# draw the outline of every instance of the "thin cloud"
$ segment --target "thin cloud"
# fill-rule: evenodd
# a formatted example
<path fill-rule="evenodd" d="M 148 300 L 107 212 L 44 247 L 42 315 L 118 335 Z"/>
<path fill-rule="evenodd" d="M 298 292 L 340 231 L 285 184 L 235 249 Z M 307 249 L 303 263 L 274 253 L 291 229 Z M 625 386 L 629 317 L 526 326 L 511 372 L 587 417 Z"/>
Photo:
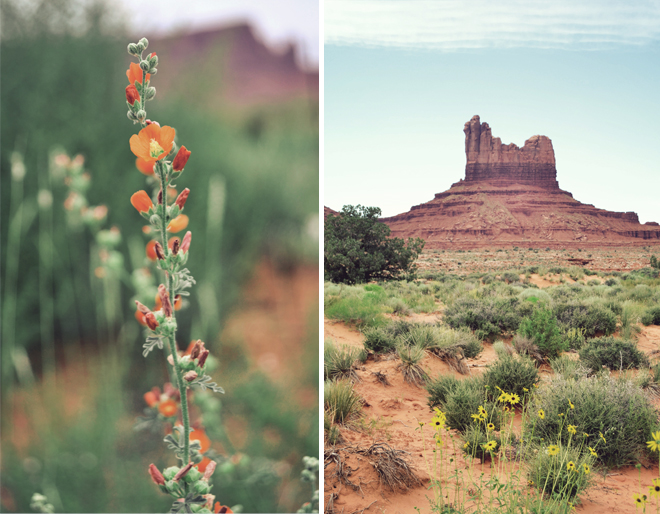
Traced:
<path fill-rule="evenodd" d="M 515 0 L 495 1 L 489 0 L 355 0 L 325 0 L 325 44 L 450 50 L 491 47 L 506 48 L 520 47 L 596 49 L 616 45 L 643 45 L 660 41 L 660 0 L 617 1 L 613 2 L 593 0 L 553 0 L 549 1 Z"/>

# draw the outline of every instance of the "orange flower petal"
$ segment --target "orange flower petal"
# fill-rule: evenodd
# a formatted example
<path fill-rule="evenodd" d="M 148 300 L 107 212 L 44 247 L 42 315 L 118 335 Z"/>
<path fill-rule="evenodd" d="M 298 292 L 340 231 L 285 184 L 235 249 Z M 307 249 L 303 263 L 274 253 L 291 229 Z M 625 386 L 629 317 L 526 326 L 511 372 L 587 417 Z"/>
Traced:
<path fill-rule="evenodd" d="M 146 326 L 146 323 L 145 316 L 142 312 L 138 311 L 135 312 L 135 317 L 138 322 L 144 326 Z"/>
<path fill-rule="evenodd" d="M 169 399 L 160 403 L 158 409 L 161 414 L 166 417 L 171 417 L 177 414 L 178 408 L 176 403 L 173 399 Z"/>
<path fill-rule="evenodd" d="M 142 83 L 143 72 L 138 63 L 134 62 L 130 64 L 130 66 L 126 73 L 128 80 L 131 85 L 134 85 L 135 81 Z M 149 81 L 150 79 L 150 74 L 146 73 L 146 80 Z"/>
<path fill-rule="evenodd" d="M 157 258 L 155 247 L 155 246 L 157 242 L 158 241 L 152 240 L 146 245 L 146 255 L 150 260 L 155 261 Z"/>
<path fill-rule="evenodd" d="M 150 162 L 140 157 L 136 158 L 136 166 L 139 171 L 145 175 L 149 176 L 154 174 L 154 162 Z"/>
<path fill-rule="evenodd" d="M 141 137 L 142 130 L 140 134 L 136 134 L 132 135 L 129 141 L 131 150 L 138 158 L 142 158 L 143 161 L 152 163 L 156 160 L 150 157 L 150 139 L 145 138 Z"/>
<path fill-rule="evenodd" d="M 189 440 L 191 441 L 196 440 L 200 440 L 201 448 L 200 453 L 204 453 L 211 447 L 211 442 L 205 432 L 203 428 L 199 428 L 191 430 Z"/>
<path fill-rule="evenodd" d="M 158 403 L 158 399 L 154 392 L 150 391 L 144 394 L 144 399 L 148 406 L 152 407 Z"/>
<path fill-rule="evenodd" d="M 132 205 L 140 212 L 147 212 L 153 205 L 152 201 L 148 194 L 143 190 L 137 192 L 132 195 L 130 200 Z"/>
<path fill-rule="evenodd" d="M 163 126 L 160 132 L 160 137 L 159 142 L 167 154 L 171 151 L 173 143 L 175 136 L 175 129 L 169 126 Z"/>
<path fill-rule="evenodd" d="M 172 220 L 171 220 L 167 227 L 167 230 L 172 233 L 177 233 L 183 230 L 188 226 L 189 220 L 188 215 L 181 214 Z"/>

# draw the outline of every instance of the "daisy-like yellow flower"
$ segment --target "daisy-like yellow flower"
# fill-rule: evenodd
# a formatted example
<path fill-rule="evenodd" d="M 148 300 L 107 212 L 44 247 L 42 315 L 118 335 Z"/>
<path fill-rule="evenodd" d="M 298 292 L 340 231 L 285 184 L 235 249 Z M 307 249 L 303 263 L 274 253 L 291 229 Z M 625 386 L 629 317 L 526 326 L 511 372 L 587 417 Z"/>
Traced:
<path fill-rule="evenodd" d="M 443 412 L 436 408 L 435 410 L 436 414 L 436 415 L 431 421 L 432 426 L 437 430 L 439 430 L 443 428 L 445 424 L 446 420 L 446 416 Z"/>
<path fill-rule="evenodd" d="M 495 429 L 495 425 L 492 423 L 488 423 L 487 426 L 487 430 L 489 431 L 493 431 Z"/>
<path fill-rule="evenodd" d="M 512 411 L 511 410 L 509 406 L 507 405 L 503 407 L 503 411 L 508 412 Z"/>
<path fill-rule="evenodd" d="M 649 449 L 650 450 L 655 452 L 656 451 L 660 451 L 660 445 L 657 440 L 653 440 L 651 441 L 647 441 L 647 443 L 646 443 Z"/>
<path fill-rule="evenodd" d="M 525 392 L 529 392 L 529 389 L 525 388 L 523 388 L 524 393 Z"/>
<path fill-rule="evenodd" d="M 479 414 L 472 414 L 471 417 L 475 420 L 473 421 L 477 422 L 481 420 L 481 415 Z"/>
<path fill-rule="evenodd" d="M 547 449 L 547 454 L 551 456 L 557 455 L 559 452 L 559 447 L 555 445 L 549 445 Z"/>
<path fill-rule="evenodd" d="M 520 399 L 518 395 L 514 393 L 514 394 L 509 395 L 509 400 L 508 400 L 511 405 L 514 405 L 519 403 Z"/>
<path fill-rule="evenodd" d="M 563 417 L 565 415 L 563 413 L 559 413 L 558 415 L 559 417 Z"/>
<path fill-rule="evenodd" d="M 603 432 L 599 432 L 599 437 L 604 441 L 602 442 L 606 443 L 606 440 L 602 433 Z M 660 435 L 660 432 L 658 432 L 659 433 Z"/>
<path fill-rule="evenodd" d="M 470 446 L 470 442 L 468 442 L 470 441 L 466 442 L 463 446 L 464 449 L 466 449 Z"/>
<path fill-rule="evenodd" d="M 569 461 L 567 464 L 567 469 L 570 471 L 575 471 L 576 469 L 575 465 L 573 461 Z"/>
<path fill-rule="evenodd" d="M 528 480 L 528 485 L 530 486 L 534 486 L 534 484 L 535 484 L 533 480 Z"/>
<path fill-rule="evenodd" d="M 485 416 L 487 415 L 487 412 L 484 407 L 480 405 L 478 408 L 479 414 Z"/>
<path fill-rule="evenodd" d="M 591 455 L 595 457 L 597 457 L 598 456 L 596 452 L 593 447 L 588 447 L 589 450 Z"/>
<path fill-rule="evenodd" d="M 543 409 L 539 409 L 538 411 L 538 415 L 540 419 L 544 419 L 545 418 L 545 414 Z"/>
<path fill-rule="evenodd" d="M 645 495 L 637 494 L 633 494 L 633 499 L 636 505 L 636 507 L 644 507 L 647 501 L 647 496 Z"/>
<path fill-rule="evenodd" d="M 583 464 L 583 469 L 585 474 L 589 474 L 590 472 L 590 468 L 588 464 L 584 463 Z"/>
<path fill-rule="evenodd" d="M 656 497 L 656 498 L 660 498 L 660 478 L 653 480 L 653 484 L 650 488 L 649 486 L 650 494 L 650 495 Z"/>
<path fill-rule="evenodd" d="M 568 425 L 567 429 L 569 433 L 575 435 L 576 433 L 576 427 L 573 425 Z"/>
<path fill-rule="evenodd" d="M 574 405 L 569 399 L 568 401 L 570 409 L 574 409 Z"/>
<path fill-rule="evenodd" d="M 501 403 L 505 403 L 509 401 L 510 401 L 510 396 L 508 393 L 502 392 L 498 398 L 498 401 Z"/>
<path fill-rule="evenodd" d="M 482 448 L 486 451 L 494 451 L 497 445 L 496 441 L 492 440 L 484 444 L 482 444 Z"/>

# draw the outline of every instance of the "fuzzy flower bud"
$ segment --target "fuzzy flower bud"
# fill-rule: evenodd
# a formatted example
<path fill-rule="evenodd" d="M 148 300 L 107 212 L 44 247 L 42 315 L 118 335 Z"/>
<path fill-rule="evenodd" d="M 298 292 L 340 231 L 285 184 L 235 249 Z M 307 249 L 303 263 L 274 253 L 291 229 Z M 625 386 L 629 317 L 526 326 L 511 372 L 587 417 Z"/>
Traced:
<path fill-rule="evenodd" d="M 162 486 L 160 485 L 165 485 L 165 480 L 163 476 L 156 466 L 152 463 L 149 467 L 149 475 L 150 473 L 152 479 L 157 485 Z"/>
<path fill-rule="evenodd" d="M 176 238 L 176 239 L 172 245 L 172 253 L 175 255 L 177 255 L 180 247 L 180 244 L 178 238 Z"/>
<path fill-rule="evenodd" d="M 126 98 L 128 102 L 131 106 L 133 106 L 135 102 L 140 100 L 140 97 L 136 87 L 134 85 L 130 85 L 126 87 Z"/>
<path fill-rule="evenodd" d="M 184 374 L 183 379 L 188 382 L 191 382 L 196 379 L 198 375 L 196 371 L 192 370 Z"/>
<path fill-rule="evenodd" d="M 149 329 L 154 330 L 159 326 L 159 324 L 154 315 L 153 312 L 149 312 L 151 313 L 145 314 L 144 319 Z"/>
<path fill-rule="evenodd" d="M 183 209 L 188 197 L 190 191 L 187 187 L 179 194 L 175 202 L 175 203 L 179 208 L 181 210 Z"/>
<path fill-rule="evenodd" d="M 208 481 L 214 472 L 216 467 L 216 462 L 212 460 L 207 466 L 205 471 L 204 473 L 203 480 L 204 480 Z"/>
<path fill-rule="evenodd" d="M 198 360 L 198 365 L 203 368 L 205 364 L 207 358 L 210 352 L 206 349 L 204 349 L 201 353 Z"/>
<path fill-rule="evenodd" d="M 190 359 L 193 360 L 199 357 L 201 353 L 202 350 L 204 350 L 204 344 L 201 340 L 197 340 L 194 344 L 190 352 Z"/>
<path fill-rule="evenodd" d="M 164 315 L 168 318 L 172 316 L 172 306 L 170 302 L 169 295 L 165 285 L 161 284 L 158 288 L 159 295 L 161 302 Z"/>
<path fill-rule="evenodd" d="M 187 150 L 185 146 L 181 146 L 174 160 L 172 165 L 174 171 L 182 171 L 184 168 L 191 154 L 191 152 Z"/>
<path fill-rule="evenodd" d="M 188 473 L 193 466 L 194 464 L 190 462 L 178 472 L 175 476 L 173 480 L 177 482 Z"/>
<path fill-rule="evenodd" d="M 185 235 L 182 242 L 180 249 L 183 253 L 186 253 L 189 249 L 191 242 L 191 233 L 189 230 Z"/>
<path fill-rule="evenodd" d="M 165 260 L 165 257 L 164 250 L 160 242 L 156 242 L 154 246 L 154 249 L 157 259 L 161 260 Z"/>
<path fill-rule="evenodd" d="M 135 302 L 136 304 L 137 310 L 146 315 L 147 314 L 151 312 L 151 310 L 143 304 L 140 302 L 136 300 Z"/>
<path fill-rule="evenodd" d="M 127 48 L 128 53 L 133 56 L 137 56 L 139 53 L 137 44 L 133 43 L 130 43 Z"/>
<path fill-rule="evenodd" d="M 149 43 L 147 38 L 144 37 L 139 40 L 138 45 L 141 45 L 143 49 L 147 49 Z"/>

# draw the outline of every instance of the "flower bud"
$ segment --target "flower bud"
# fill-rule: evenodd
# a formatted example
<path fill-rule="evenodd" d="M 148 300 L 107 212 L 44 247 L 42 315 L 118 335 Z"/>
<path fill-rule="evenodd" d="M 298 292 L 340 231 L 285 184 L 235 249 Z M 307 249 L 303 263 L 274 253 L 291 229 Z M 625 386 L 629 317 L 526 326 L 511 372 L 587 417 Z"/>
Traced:
<path fill-rule="evenodd" d="M 186 187 L 179 195 L 176 200 L 175 203 L 179 208 L 181 210 L 183 209 L 188 197 L 190 190 Z"/>
<path fill-rule="evenodd" d="M 143 122 L 146 118 L 146 111 L 142 109 L 141 108 L 136 114 L 137 119 L 141 122 Z"/>
<path fill-rule="evenodd" d="M 181 249 L 180 247 L 181 252 L 185 253 L 189 250 L 191 242 L 191 233 L 189 230 L 185 235 L 181 244 Z"/>
<path fill-rule="evenodd" d="M 154 315 L 152 311 L 147 314 L 145 314 L 144 318 L 147 325 L 150 330 L 154 331 L 159 325 L 159 324 Z"/>
<path fill-rule="evenodd" d="M 207 482 L 201 481 L 197 481 L 193 486 L 193 492 L 198 495 L 203 495 L 209 493 L 211 487 Z"/>
<path fill-rule="evenodd" d="M 144 394 L 144 399 L 147 404 L 149 407 L 153 407 L 157 404 L 159 400 L 157 396 L 151 391 L 148 392 Z"/>
<path fill-rule="evenodd" d="M 174 243 L 173 242 L 172 249 L 172 253 L 175 255 L 177 255 L 179 250 L 180 244 L 178 239 L 178 237 Z"/>
<path fill-rule="evenodd" d="M 179 171 L 183 170 L 191 154 L 191 152 L 187 150 L 185 146 L 181 146 L 173 162 L 173 171 Z"/>
<path fill-rule="evenodd" d="M 162 283 L 158 288 L 159 295 L 161 300 L 163 312 L 166 317 L 172 317 L 172 306 L 169 298 L 169 294 L 165 286 Z"/>
<path fill-rule="evenodd" d="M 190 462 L 178 472 L 175 476 L 173 480 L 177 482 L 188 473 L 193 466 L 193 462 Z"/>
<path fill-rule="evenodd" d="M 216 462 L 212 460 L 207 466 L 205 471 L 204 473 L 203 480 L 204 480 L 208 481 L 214 472 L 216 467 Z"/>
<path fill-rule="evenodd" d="M 186 372 L 183 377 L 184 380 L 188 382 L 191 382 L 196 379 L 198 375 L 196 371 L 192 370 L 187 372 Z"/>
<path fill-rule="evenodd" d="M 148 58 L 150 66 L 152 68 L 157 66 L 158 64 L 158 58 L 155 52 L 150 54 L 149 54 Z"/>
<path fill-rule="evenodd" d="M 154 261 L 157 259 L 157 255 L 155 250 L 155 246 L 158 242 L 154 240 L 151 240 L 146 246 L 146 255 L 149 260 Z M 146 226 L 148 227 L 146 228 L 152 228 L 150 227 Z"/>
<path fill-rule="evenodd" d="M 203 368 L 205 364 L 207 358 L 210 352 L 206 349 L 204 349 L 201 353 L 199 357 L 198 362 L 199 367 Z"/>
<path fill-rule="evenodd" d="M 154 246 L 154 249 L 157 259 L 161 260 L 165 260 L 165 255 L 164 250 L 160 242 L 156 242 Z"/>
<path fill-rule="evenodd" d="M 149 43 L 147 39 L 147 38 L 142 37 L 139 41 L 138 44 L 142 46 L 144 48 L 142 49 L 147 49 Z"/>
<path fill-rule="evenodd" d="M 138 47 L 138 45 L 134 43 L 130 43 L 127 48 L 129 55 L 136 56 L 139 54 Z"/>
<path fill-rule="evenodd" d="M 151 310 L 140 302 L 136 300 L 135 302 L 138 310 L 139 311 L 144 314 L 147 314 L 151 312 Z"/>
<path fill-rule="evenodd" d="M 149 467 L 149 475 L 150 473 L 152 479 L 157 485 L 162 486 L 160 485 L 165 485 L 165 481 L 163 476 L 154 464 L 152 463 Z"/>
<path fill-rule="evenodd" d="M 201 340 L 197 340 L 194 344 L 190 352 L 190 359 L 193 360 L 199 357 L 200 354 L 203 349 L 204 351 L 204 344 Z"/>
<path fill-rule="evenodd" d="M 132 106 L 133 106 L 135 102 L 140 100 L 140 96 L 138 92 L 136 87 L 133 85 L 128 85 L 125 90 L 126 94 L 126 99 L 128 103 Z"/>
<path fill-rule="evenodd" d="M 154 87 L 147 87 L 144 94 L 145 98 L 145 102 L 147 100 L 152 100 L 156 95 L 156 88 Z M 154 74 L 157 72 L 153 71 L 150 73 Z"/>
<path fill-rule="evenodd" d="M 163 196 L 162 187 L 159 191 L 157 198 L 157 201 L 159 205 L 162 205 L 163 201 Z"/>
<path fill-rule="evenodd" d="M 149 61 L 145 60 L 143 60 L 139 63 L 140 69 L 141 69 L 146 72 L 148 72 L 151 66 L 150 67 Z"/>

